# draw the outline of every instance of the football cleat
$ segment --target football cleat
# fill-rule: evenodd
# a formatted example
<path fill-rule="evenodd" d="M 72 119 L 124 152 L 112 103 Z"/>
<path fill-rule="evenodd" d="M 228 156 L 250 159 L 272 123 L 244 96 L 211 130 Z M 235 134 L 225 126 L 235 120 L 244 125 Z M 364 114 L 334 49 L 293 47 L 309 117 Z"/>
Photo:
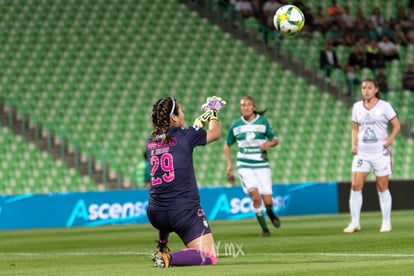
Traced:
<path fill-rule="evenodd" d="M 267 229 L 266 229 L 262 231 L 261 236 L 262 237 L 270 237 L 270 231 Z"/>
<path fill-rule="evenodd" d="M 342 231 L 345 233 L 352 233 L 360 231 L 361 229 L 360 225 L 356 225 L 351 223 Z"/>
<path fill-rule="evenodd" d="M 279 228 L 280 228 L 281 224 L 281 222 L 278 216 L 274 215 L 276 216 L 273 218 L 271 218 L 271 221 L 274 226 L 274 227 Z"/>
<path fill-rule="evenodd" d="M 392 229 L 391 223 L 389 222 L 383 222 L 380 229 L 380 232 L 390 232 Z"/>
<path fill-rule="evenodd" d="M 152 259 L 154 262 L 155 263 L 155 267 L 162 268 L 168 268 L 170 265 L 171 256 L 172 255 L 160 252 L 159 252 L 152 254 Z"/>

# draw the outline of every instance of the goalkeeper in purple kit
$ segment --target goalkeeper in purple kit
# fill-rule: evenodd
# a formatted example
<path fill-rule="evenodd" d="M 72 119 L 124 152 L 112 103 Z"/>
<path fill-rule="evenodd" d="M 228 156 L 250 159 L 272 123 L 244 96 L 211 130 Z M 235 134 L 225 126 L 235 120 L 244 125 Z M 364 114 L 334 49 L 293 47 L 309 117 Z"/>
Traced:
<path fill-rule="evenodd" d="M 195 147 L 205 145 L 220 139 L 221 129 L 218 119 L 218 113 L 225 103 L 222 99 L 214 96 L 208 98 L 206 103 L 202 107 L 203 114 L 195 119 L 193 126 L 185 128 L 183 107 L 180 102 L 171 97 L 165 97 L 156 101 L 152 110 L 152 121 L 153 127 L 151 137 L 147 140 L 146 151 L 151 173 L 151 186 L 147 214 L 151 223 L 158 231 L 158 246 L 152 257 L 156 267 L 165 268 L 172 266 L 213 265 L 217 263 L 215 246 L 212 233 L 200 204 L 200 198 L 193 165 L 193 151 Z M 170 232 L 175 232 L 183 241 L 187 248 L 171 253 L 167 245 Z M 207 130 L 203 129 L 207 125 Z"/>

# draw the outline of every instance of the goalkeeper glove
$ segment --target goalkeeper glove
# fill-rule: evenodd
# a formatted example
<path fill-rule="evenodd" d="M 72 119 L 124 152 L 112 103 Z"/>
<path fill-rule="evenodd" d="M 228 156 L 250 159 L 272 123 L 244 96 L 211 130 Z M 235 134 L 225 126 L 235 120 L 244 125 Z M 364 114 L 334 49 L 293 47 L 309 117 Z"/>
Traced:
<path fill-rule="evenodd" d="M 207 109 L 209 109 L 218 113 L 221 109 L 227 103 L 219 97 L 213 96 L 207 98 L 206 103 L 203 104 L 201 108 L 204 113 Z"/>
<path fill-rule="evenodd" d="M 206 109 L 204 113 L 196 118 L 193 124 L 193 126 L 200 127 L 198 128 L 202 128 L 211 120 L 218 120 L 218 117 L 217 112 L 214 111 L 209 109 Z"/>

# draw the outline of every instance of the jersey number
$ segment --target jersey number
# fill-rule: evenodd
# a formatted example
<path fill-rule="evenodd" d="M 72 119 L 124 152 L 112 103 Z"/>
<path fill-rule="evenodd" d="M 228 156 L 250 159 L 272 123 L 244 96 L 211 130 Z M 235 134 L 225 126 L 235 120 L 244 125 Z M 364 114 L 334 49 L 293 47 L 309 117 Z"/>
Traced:
<path fill-rule="evenodd" d="M 174 171 L 173 159 L 172 155 L 168 153 L 165 153 L 160 156 L 152 156 L 150 160 L 150 163 L 152 167 L 151 171 L 152 179 L 152 185 L 157 185 L 162 184 L 163 180 L 165 182 L 169 182 L 173 181 L 175 176 Z M 160 166 L 163 172 L 161 178 L 153 176 Z"/>

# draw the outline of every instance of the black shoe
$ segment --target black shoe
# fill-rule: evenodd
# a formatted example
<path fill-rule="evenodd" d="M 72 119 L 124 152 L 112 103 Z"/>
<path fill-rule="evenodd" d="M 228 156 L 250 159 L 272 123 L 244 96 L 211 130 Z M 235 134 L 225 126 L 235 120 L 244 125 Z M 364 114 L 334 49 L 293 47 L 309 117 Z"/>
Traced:
<path fill-rule="evenodd" d="M 157 242 L 157 246 L 155 250 L 153 251 L 153 255 L 157 254 L 158 252 L 161 253 L 169 254 L 171 252 L 167 244 L 168 243 L 161 243 L 157 241 L 154 242 Z"/>
<path fill-rule="evenodd" d="M 261 236 L 262 237 L 269 237 L 270 235 L 270 231 L 267 229 L 266 229 L 262 231 Z"/>
<path fill-rule="evenodd" d="M 168 246 L 166 245 L 168 244 L 165 244 L 159 243 L 157 247 L 157 249 L 159 252 L 169 254 L 170 252 L 170 250 Z"/>
<path fill-rule="evenodd" d="M 279 228 L 280 228 L 281 224 L 281 222 L 278 216 L 275 215 L 274 218 L 271 219 L 271 221 L 274 226 L 274 227 Z"/>

